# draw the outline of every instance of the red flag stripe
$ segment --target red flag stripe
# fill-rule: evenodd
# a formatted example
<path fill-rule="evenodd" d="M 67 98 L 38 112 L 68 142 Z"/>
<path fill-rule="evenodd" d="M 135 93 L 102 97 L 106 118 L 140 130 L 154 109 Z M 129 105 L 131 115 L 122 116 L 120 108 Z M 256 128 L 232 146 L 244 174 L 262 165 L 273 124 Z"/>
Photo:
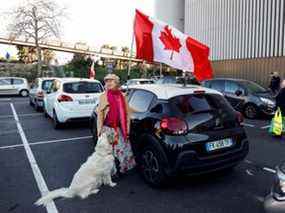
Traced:
<path fill-rule="evenodd" d="M 200 81 L 204 80 L 211 79 L 213 78 L 213 74 L 211 65 L 209 60 L 208 59 L 210 50 L 208 49 L 210 48 L 190 37 L 188 37 L 186 41 L 186 45 L 188 49 L 192 56 L 194 65 L 194 76 Z"/>
<path fill-rule="evenodd" d="M 141 11 L 136 10 L 136 14 L 134 26 L 134 30 L 136 41 L 136 48 L 137 58 L 140 59 L 146 60 L 150 62 L 153 62 L 153 54 L 154 56 L 153 49 L 152 32 L 153 28 L 153 24 L 149 19 L 149 17 L 140 12 Z"/>

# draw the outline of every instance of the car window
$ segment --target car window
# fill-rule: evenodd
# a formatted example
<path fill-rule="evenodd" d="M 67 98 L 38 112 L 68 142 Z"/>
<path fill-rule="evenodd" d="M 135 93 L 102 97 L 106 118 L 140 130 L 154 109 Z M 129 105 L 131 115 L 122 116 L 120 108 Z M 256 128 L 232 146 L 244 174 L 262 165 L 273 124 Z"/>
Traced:
<path fill-rule="evenodd" d="M 10 85 L 10 81 L 7 81 L 7 79 L 1 79 L 0 81 L 0 85 L 4 86 L 5 85 Z"/>
<path fill-rule="evenodd" d="M 63 86 L 63 91 L 67 93 L 74 93 L 78 94 L 83 93 L 99 93 L 103 92 L 103 88 L 102 88 L 101 84 L 94 82 L 73 82 L 69 83 L 65 83 Z"/>
<path fill-rule="evenodd" d="M 238 89 L 239 91 L 239 86 L 236 82 L 230 81 L 226 81 L 225 84 L 225 91 L 226 93 L 230 93 L 234 94 Z"/>
<path fill-rule="evenodd" d="M 44 91 L 48 91 L 51 87 L 52 84 L 54 80 L 44 80 L 42 83 L 42 88 Z"/>
<path fill-rule="evenodd" d="M 24 83 L 25 82 L 21 79 L 14 79 L 12 81 L 14 86 L 15 85 L 20 85 Z"/>
<path fill-rule="evenodd" d="M 130 98 L 129 103 L 130 107 L 134 109 L 139 112 L 146 112 L 150 106 L 152 101 L 154 97 L 155 96 L 151 93 L 146 91 L 141 90 L 137 90 L 136 92 L 135 90 Z"/>
<path fill-rule="evenodd" d="M 223 92 L 225 88 L 225 82 L 221 80 L 217 81 L 213 81 L 209 83 L 209 88 L 211 88 L 220 92 Z"/>
<path fill-rule="evenodd" d="M 222 96 L 214 94 L 198 94 L 196 95 L 188 95 L 178 96 L 171 99 L 170 101 L 175 108 L 180 112 L 186 115 L 190 114 L 199 113 L 205 113 L 213 111 L 218 111 L 222 110 L 224 113 L 228 113 L 228 115 L 232 114 L 233 110 L 231 106 L 228 103 Z"/>
<path fill-rule="evenodd" d="M 52 83 L 50 90 L 52 92 L 57 92 L 60 87 L 60 82 L 56 80 L 55 79 Z"/>

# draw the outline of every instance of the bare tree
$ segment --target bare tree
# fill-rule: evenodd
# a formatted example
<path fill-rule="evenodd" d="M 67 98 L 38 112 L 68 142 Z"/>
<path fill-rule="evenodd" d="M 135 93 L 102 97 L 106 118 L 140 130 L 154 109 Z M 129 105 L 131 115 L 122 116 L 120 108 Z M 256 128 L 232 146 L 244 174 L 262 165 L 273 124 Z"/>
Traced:
<path fill-rule="evenodd" d="M 42 52 L 40 47 L 40 43 L 45 40 L 49 38 L 55 37 L 60 38 L 60 29 L 62 18 L 66 17 L 65 16 L 65 8 L 59 6 L 55 1 L 51 0 L 26 0 L 24 4 L 16 7 L 10 14 L 12 18 L 12 21 L 8 28 L 10 33 L 10 37 L 16 38 L 19 37 L 23 37 L 28 40 L 32 39 L 35 43 L 36 48 L 37 52 L 37 61 L 38 59 L 37 67 L 38 75 L 41 75 L 42 59 Z"/>

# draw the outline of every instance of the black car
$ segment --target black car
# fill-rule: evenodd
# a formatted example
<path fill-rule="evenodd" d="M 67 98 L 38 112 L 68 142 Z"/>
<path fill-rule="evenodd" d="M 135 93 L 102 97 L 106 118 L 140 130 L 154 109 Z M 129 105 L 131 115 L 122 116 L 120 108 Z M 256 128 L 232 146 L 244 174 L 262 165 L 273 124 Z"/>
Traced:
<path fill-rule="evenodd" d="M 131 115 L 131 124 L 130 139 L 139 167 L 138 167 L 147 183 L 153 186 L 160 186 L 166 183 L 167 177 L 180 173 L 193 175 L 212 172 L 234 167 L 248 155 L 249 145 L 244 129 L 241 124 L 242 120 L 242 114 L 234 110 L 221 94 L 214 90 L 192 85 L 184 86 L 176 84 L 170 85 L 139 85 L 129 87 L 128 94 L 128 104 L 138 112 Z M 91 129 L 95 141 L 97 140 L 96 121 L 97 116 L 94 109 L 91 119 Z"/>
<path fill-rule="evenodd" d="M 245 116 L 252 119 L 256 118 L 262 114 L 269 115 L 273 115 L 275 111 L 275 99 L 270 91 L 251 81 L 239 79 L 220 78 L 222 79 L 216 79 L 204 81 L 203 84 L 206 87 L 214 89 L 224 94 L 225 97 L 236 110 L 244 113 Z"/>
<path fill-rule="evenodd" d="M 285 211 L 285 163 L 284 163 L 277 167 L 277 170 L 273 187 L 272 186 L 271 192 L 266 198 L 264 204 L 264 208 L 265 206 L 266 213 L 284 213 Z"/>

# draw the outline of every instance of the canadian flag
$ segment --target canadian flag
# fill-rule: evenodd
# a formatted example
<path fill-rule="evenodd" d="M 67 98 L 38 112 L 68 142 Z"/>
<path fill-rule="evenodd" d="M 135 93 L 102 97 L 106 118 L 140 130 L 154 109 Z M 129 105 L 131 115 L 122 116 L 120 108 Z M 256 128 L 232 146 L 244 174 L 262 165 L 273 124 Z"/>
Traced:
<path fill-rule="evenodd" d="M 92 63 L 88 73 L 89 77 L 89 79 L 95 79 L 96 73 L 94 66 L 95 66 L 94 61 L 93 59 L 92 62 Z"/>
<path fill-rule="evenodd" d="M 164 63 L 174 68 L 186 71 L 190 71 L 194 73 L 195 77 L 200 81 L 213 78 L 213 74 L 211 64 L 208 58 L 210 50 L 207 46 L 182 33 L 178 30 L 160 21 L 151 18 L 137 10 L 136 13 L 134 26 L 134 30 L 136 42 L 136 50 L 137 58 L 151 62 L 159 62 Z"/>

